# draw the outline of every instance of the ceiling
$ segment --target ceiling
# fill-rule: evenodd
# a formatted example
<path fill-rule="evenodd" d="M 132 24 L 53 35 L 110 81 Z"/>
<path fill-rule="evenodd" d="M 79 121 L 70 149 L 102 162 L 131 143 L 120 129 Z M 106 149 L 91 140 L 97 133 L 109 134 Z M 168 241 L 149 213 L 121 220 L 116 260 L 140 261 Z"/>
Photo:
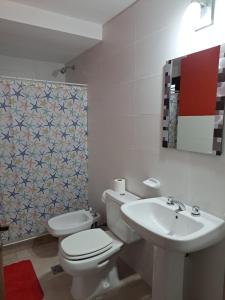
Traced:
<path fill-rule="evenodd" d="M 0 54 L 8 56 L 18 57 L 51 62 L 66 63 L 103 40 L 102 37 L 103 24 L 121 12 L 137 0 L 0 0 Z"/>
<path fill-rule="evenodd" d="M 137 0 L 10 0 L 10 1 L 35 7 L 57 13 L 77 18 L 93 22 L 100 24 L 103 24 L 118 14 L 136 1 Z"/>
<path fill-rule="evenodd" d="M 93 47 L 98 41 L 92 39 L 63 32 L 38 27 L 20 23 L 3 20 L 0 19 L 0 54 L 7 56 L 17 57 L 45 61 L 61 63 L 66 63 L 83 52 L 87 49 Z"/>

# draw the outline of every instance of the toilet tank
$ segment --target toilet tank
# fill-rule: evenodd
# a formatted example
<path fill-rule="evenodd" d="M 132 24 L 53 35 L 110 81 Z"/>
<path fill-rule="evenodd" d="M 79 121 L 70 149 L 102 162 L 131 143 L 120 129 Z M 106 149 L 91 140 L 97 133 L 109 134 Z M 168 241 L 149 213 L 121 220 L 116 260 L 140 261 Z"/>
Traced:
<path fill-rule="evenodd" d="M 124 194 L 121 194 L 112 190 L 106 190 L 103 194 L 102 199 L 106 206 L 107 225 L 111 232 L 113 233 L 120 239 L 126 243 L 131 243 L 140 239 L 140 236 L 128 225 L 123 221 L 120 208 L 123 204 L 140 199 L 139 197 L 126 191 Z"/>

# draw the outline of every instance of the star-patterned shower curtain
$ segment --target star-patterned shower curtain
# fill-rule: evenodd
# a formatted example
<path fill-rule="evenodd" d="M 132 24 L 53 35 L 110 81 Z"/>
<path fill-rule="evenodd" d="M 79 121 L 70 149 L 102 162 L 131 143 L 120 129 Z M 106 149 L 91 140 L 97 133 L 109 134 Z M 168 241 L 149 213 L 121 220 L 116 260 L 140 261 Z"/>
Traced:
<path fill-rule="evenodd" d="M 85 207 L 87 203 L 87 183 L 88 179 L 87 170 L 88 155 L 87 148 L 87 88 L 70 84 L 45 82 L 32 80 L 6 79 L 0 79 L 0 222 L 10 224 L 9 240 L 14 241 L 45 233 L 47 220 L 53 216 Z"/>

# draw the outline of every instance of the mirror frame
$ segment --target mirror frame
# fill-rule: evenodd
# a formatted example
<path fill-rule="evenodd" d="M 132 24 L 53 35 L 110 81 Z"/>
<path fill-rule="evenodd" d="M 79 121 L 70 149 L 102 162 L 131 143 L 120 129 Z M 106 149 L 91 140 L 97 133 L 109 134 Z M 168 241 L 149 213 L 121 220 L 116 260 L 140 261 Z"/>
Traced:
<path fill-rule="evenodd" d="M 179 105 L 179 93 L 175 91 L 172 82 L 173 61 L 177 60 L 181 60 L 189 55 L 181 57 L 171 60 L 167 61 L 164 67 L 164 85 L 163 106 L 163 110 L 162 147 L 165 148 L 173 148 L 177 149 L 177 135 L 178 115 L 177 113 Z M 225 44 L 220 45 L 220 51 L 218 71 L 217 92 L 215 96 L 216 108 L 215 112 L 214 125 L 212 152 L 211 153 L 203 153 L 205 154 L 221 155 L 222 153 L 223 138 L 224 116 L 225 92 Z M 221 94 L 221 86 L 224 86 L 224 93 Z M 183 151 L 192 151 L 190 150 L 180 150 Z M 202 153 L 204 152 L 196 152 L 198 153 Z M 194 150 L 191 152 L 195 152 Z"/>

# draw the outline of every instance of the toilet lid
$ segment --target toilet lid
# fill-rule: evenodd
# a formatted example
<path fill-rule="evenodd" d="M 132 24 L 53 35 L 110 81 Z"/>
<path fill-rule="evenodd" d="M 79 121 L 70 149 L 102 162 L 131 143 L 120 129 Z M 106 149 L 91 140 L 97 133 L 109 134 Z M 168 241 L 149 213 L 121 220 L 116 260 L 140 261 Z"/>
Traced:
<path fill-rule="evenodd" d="M 61 248 L 66 256 L 75 259 L 82 259 L 90 257 L 97 255 L 106 251 L 112 247 L 112 238 L 101 229 L 89 229 L 91 230 L 87 230 L 79 232 L 68 237 L 62 240 L 61 244 Z"/>

